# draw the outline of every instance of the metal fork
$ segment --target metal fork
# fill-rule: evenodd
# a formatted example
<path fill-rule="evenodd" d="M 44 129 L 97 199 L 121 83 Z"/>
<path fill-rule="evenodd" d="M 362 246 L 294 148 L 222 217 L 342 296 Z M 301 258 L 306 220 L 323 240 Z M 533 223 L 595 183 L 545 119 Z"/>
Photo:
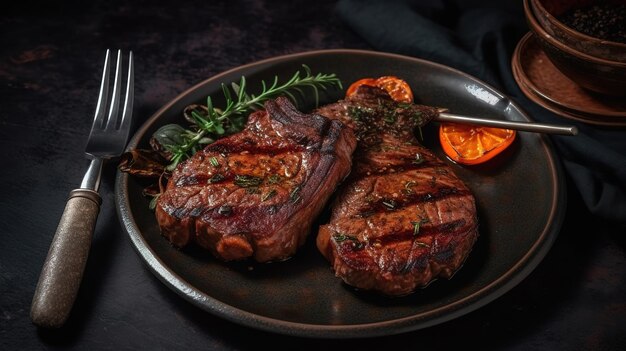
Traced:
<path fill-rule="evenodd" d="M 130 130 L 132 114 L 134 81 L 133 56 L 129 52 L 125 96 L 121 113 L 120 104 L 122 81 L 122 52 L 118 49 L 112 96 L 109 98 L 109 78 L 111 70 L 110 50 L 107 49 L 99 95 L 92 127 L 86 147 L 86 153 L 91 162 L 79 188 L 71 191 L 40 275 L 31 306 L 31 318 L 34 324 L 47 328 L 57 328 L 63 325 L 70 313 L 80 285 L 92 240 L 94 230 L 101 203 L 101 198 L 98 192 L 103 164 L 105 160 L 118 156 L 124 151 Z"/>

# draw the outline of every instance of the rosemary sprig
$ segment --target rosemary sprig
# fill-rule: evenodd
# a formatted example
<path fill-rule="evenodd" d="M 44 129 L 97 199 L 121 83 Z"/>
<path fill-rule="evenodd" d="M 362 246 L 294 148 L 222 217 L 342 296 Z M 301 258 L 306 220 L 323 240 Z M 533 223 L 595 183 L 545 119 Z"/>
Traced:
<path fill-rule="evenodd" d="M 207 97 L 206 106 L 192 110 L 189 117 L 193 124 L 192 129 L 176 128 L 170 128 L 176 135 L 164 138 L 163 144 L 156 134 L 154 136 L 171 155 L 168 170 L 173 170 L 178 164 L 191 156 L 200 149 L 201 145 L 209 144 L 219 137 L 237 132 L 243 129 L 249 112 L 262 108 L 264 102 L 280 95 L 285 95 L 295 103 L 297 102 L 294 91 L 304 96 L 303 88 L 308 87 L 312 90 L 316 106 L 319 104 L 319 89 L 325 90 L 329 87 L 334 86 L 342 89 L 341 80 L 334 74 L 313 74 L 308 66 L 302 65 L 304 73 L 298 71 L 285 83 L 279 85 L 279 79 L 276 75 L 271 84 L 261 81 L 262 89 L 258 95 L 250 94 L 246 91 L 247 85 L 246 79 L 243 75 L 238 83 L 231 83 L 230 89 L 226 84 L 222 84 L 222 90 L 225 100 L 225 107 L 221 109 L 214 106 L 211 96 Z"/>

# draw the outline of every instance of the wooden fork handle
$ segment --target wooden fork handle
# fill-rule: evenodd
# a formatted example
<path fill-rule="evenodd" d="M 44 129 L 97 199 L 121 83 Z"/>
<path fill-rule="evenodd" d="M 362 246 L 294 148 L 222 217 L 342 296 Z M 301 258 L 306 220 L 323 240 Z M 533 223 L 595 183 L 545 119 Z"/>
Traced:
<path fill-rule="evenodd" d="M 94 230 L 102 199 L 96 191 L 85 189 L 75 189 L 70 194 L 45 261 L 34 295 L 31 308 L 31 319 L 35 325 L 46 328 L 59 328 L 65 323 L 73 306 L 82 278 L 91 245 Z"/>

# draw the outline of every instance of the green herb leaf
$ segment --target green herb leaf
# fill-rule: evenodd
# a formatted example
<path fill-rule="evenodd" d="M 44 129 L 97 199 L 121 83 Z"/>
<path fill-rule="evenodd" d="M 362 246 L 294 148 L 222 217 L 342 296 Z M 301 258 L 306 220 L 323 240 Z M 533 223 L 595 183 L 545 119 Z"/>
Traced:
<path fill-rule="evenodd" d="M 223 205 L 219 207 L 218 212 L 221 215 L 229 216 L 232 212 L 232 207 L 228 205 Z"/>
<path fill-rule="evenodd" d="M 343 242 L 349 239 L 352 243 L 353 248 L 357 250 L 363 249 L 365 247 L 365 243 L 361 242 L 356 236 L 349 235 L 342 233 L 336 232 L 333 236 L 334 241 L 338 243 Z"/>
<path fill-rule="evenodd" d="M 221 181 L 225 179 L 225 177 L 221 174 L 215 174 L 209 179 L 209 183 L 216 183 Z"/>
<path fill-rule="evenodd" d="M 247 193 L 250 194 L 257 194 L 261 193 L 260 189 L 257 187 L 247 187 L 246 190 Z"/>
<path fill-rule="evenodd" d="M 290 196 L 290 200 L 294 203 L 300 200 L 300 196 L 299 194 L 302 186 L 298 185 L 291 191 Z"/>
<path fill-rule="evenodd" d="M 426 218 L 424 218 L 417 221 L 412 221 L 411 223 L 413 226 L 413 235 L 416 236 L 417 236 L 420 230 L 422 224 L 427 223 L 430 221 Z"/>
<path fill-rule="evenodd" d="M 414 164 L 418 165 L 424 162 L 424 160 L 420 153 L 416 153 L 415 155 L 415 159 L 411 162 Z"/>
<path fill-rule="evenodd" d="M 274 174 L 268 177 L 268 183 L 271 184 L 276 184 L 280 182 L 281 181 L 281 177 L 279 175 L 275 174 Z"/>
<path fill-rule="evenodd" d="M 234 184 L 240 187 L 246 188 L 253 187 L 257 187 L 262 184 L 263 179 L 259 177 L 246 175 L 236 175 L 234 179 Z"/>
<path fill-rule="evenodd" d="M 394 200 L 390 199 L 391 200 L 383 200 L 382 203 L 388 210 L 393 210 L 396 208 L 397 204 Z"/>
<path fill-rule="evenodd" d="M 261 198 L 262 203 L 263 202 L 270 199 L 276 195 L 277 193 L 278 192 L 274 189 L 273 189 L 268 192 L 269 193 L 264 194 Z"/>
<path fill-rule="evenodd" d="M 160 195 L 161 194 L 156 194 L 158 195 L 153 196 L 150 201 L 149 204 L 149 208 L 152 210 L 154 210 L 156 207 L 158 199 Z"/>

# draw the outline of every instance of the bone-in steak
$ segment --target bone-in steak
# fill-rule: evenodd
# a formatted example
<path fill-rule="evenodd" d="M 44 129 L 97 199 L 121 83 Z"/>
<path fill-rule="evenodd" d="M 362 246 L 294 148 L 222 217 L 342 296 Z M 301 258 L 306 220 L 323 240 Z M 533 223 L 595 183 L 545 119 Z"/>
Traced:
<path fill-rule="evenodd" d="M 252 256 L 259 262 L 281 260 L 292 256 L 305 241 L 312 224 L 341 180 L 350 172 L 352 154 L 357 143 L 353 131 L 338 120 L 331 120 L 316 114 L 302 114 L 284 97 L 265 103 L 265 110 L 251 114 L 243 131 L 217 141 L 198 152 L 174 171 L 164 192 L 157 201 L 156 215 L 162 234 L 179 247 L 195 242 L 223 260 L 239 260 Z"/>
<path fill-rule="evenodd" d="M 450 278 L 465 260 L 478 236 L 478 222 L 474 198 L 464 183 L 454 174 L 452 169 L 419 143 L 414 134 L 414 129 L 423 125 L 439 112 L 435 108 L 394 102 L 383 90 L 362 85 L 353 97 L 318 109 L 316 113 L 341 121 L 355 129 L 358 145 L 353 158 L 353 171 L 342 185 L 333 206 L 330 222 L 320 228 L 317 240 L 318 248 L 331 263 L 337 276 L 353 287 L 381 292 L 387 295 L 406 295 L 440 277 Z"/>

